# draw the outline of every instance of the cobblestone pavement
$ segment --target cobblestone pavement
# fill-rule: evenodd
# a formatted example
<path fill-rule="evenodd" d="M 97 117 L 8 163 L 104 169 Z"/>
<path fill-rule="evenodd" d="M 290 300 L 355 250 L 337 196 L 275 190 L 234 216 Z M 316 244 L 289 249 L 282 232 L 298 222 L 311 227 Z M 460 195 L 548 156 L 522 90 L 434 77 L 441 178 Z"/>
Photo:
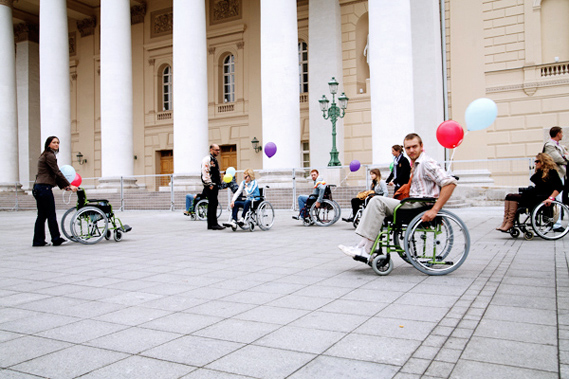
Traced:
<path fill-rule="evenodd" d="M 371 378 L 569 378 L 569 313 L 568 238 L 556 241 L 514 239 L 493 229 L 502 221 L 500 207 L 452 210 L 468 224 L 472 242 L 470 254 L 462 268 L 443 277 L 426 276 L 395 256 L 395 269 L 389 276 L 379 277 L 367 266 L 347 258 L 337 248 L 337 244 L 358 242 L 352 226 L 341 221 L 330 227 L 305 227 L 291 218 L 293 211 L 278 211 L 274 227 L 268 231 L 207 231 L 205 222 L 192 221 L 179 212 L 157 211 L 126 211 L 117 215 L 134 229 L 119 242 L 103 241 L 90 246 L 71 243 L 58 247 L 31 247 L 35 212 L 0 212 L 0 378 Z"/>

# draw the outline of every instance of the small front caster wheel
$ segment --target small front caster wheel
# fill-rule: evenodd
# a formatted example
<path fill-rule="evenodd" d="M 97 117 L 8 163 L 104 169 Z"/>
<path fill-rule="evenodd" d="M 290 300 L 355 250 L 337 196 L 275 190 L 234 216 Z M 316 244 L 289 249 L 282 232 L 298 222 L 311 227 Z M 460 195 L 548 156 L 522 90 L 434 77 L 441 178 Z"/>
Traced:
<path fill-rule="evenodd" d="M 393 269 L 393 262 L 391 258 L 388 259 L 387 256 L 383 255 L 377 255 L 372 261 L 371 266 L 375 273 L 381 276 L 385 276 L 389 274 Z"/>
<path fill-rule="evenodd" d="M 121 241 L 122 237 L 123 234 L 121 230 L 117 229 L 116 229 L 114 233 L 114 240 L 117 242 Z"/>

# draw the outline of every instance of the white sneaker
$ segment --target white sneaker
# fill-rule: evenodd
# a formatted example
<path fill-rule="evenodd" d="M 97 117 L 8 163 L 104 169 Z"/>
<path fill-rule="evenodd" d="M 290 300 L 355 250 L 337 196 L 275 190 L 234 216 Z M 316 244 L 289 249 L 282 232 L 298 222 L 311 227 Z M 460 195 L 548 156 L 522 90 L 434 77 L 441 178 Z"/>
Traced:
<path fill-rule="evenodd" d="M 370 254 L 366 252 L 364 247 L 350 246 L 338 245 L 338 248 L 345 254 L 353 258 L 357 255 L 363 256 L 365 257 L 369 255 Z"/>
<path fill-rule="evenodd" d="M 237 226 L 236 221 L 232 219 L 229 223 L 232 228 L 236 228 Z"/>
<path fill-rule="evenodd" d="M 246 224 L 245 223 L 245 221 L 243 217 L 241 217 L 237 222 L 237 224 L 242 225 Z"/>

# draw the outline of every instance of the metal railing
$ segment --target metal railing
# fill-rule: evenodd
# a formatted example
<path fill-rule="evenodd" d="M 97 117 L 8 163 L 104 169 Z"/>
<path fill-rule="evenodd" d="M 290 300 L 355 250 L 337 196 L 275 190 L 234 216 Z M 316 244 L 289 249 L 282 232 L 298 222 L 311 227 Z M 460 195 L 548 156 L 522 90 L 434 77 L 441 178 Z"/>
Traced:
<path fill-rule="evenodd" d="M 138 175 L 130 177 L 136 179 L 136 188 L 126 188 L 122 176 L 118 189 L 99 188 L 99 178 L 83 178 L 81 187 L 85 188 L 88 198 L 108 199 L 116 210 L 166 210 L 175 211 L 185 209 L 185 194 L 201 192 L 201 183 L 197 180 L 192 190 L 172 174 L 161 175 Z M 459 178 L 459 186 L 471 186 L 491 189 L 500 188 L 515 188 L 529 185 L 529 178 L 533 172 L 533 158 L 519 158 L 514 159 L 470 160 L 440 162 L 443 166 Z M 358 192 L 364 189 L 369 181 L 369 171 L 373 168 L 379 168 L 382 173 L 382 178 L 386 179 L 390 172 L 389 163 L 378 165 L 362 165 L 358 171 L 351 172 L 349 166 L 316 168 L 328 184 L 336 185 L 332 190 L 333 198 L 343 207 L 349 207 L 351 198 Z M 290 182 L 282 181 L 275 185 L 258 176 L 259 186 L 270 186 L 266 191 L 266 197 L 276 209 L 297 209 L 297 195 L 310 193 L 312 188 L 309 176 L 311 169 L 290 168 Z M 21 185 L 24 190 L 19 190 L 20 184 L 14 182 L 14 191 L 0 192 L 0 210 L 29 210 L 36 209 L 35 199 L 31 195 L 32 182 Z M 76 197 L 71 193 L 54 189 L 57 209 L 65 209 L 75 205 Z M 220 190 L 219 201 L 226 210 L 233 194 L 228 190 Z M 237 184 L 242 180 L 242 170 L 236 172 Z"/>

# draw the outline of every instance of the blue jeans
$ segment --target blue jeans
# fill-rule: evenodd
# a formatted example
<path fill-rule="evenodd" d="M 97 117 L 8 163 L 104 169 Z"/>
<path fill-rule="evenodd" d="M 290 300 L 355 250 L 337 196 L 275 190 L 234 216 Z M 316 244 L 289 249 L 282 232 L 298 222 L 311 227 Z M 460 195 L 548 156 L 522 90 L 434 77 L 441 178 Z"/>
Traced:
<path fill-rule="evenodd" d="M 232 212 L 232 216 L 233 220 L 237 220 L 237 215 L 240 207 L 242 207 L 243 208 L 242 217 L 244 217 L 249 209 L 251 204 L 251 200 L 237 200 L 234 202 L 234 206 Z"/>
<path fill-rule="evenodd" d="M 187 194 L 185 198 L 186 204 L 186 211 L 189 212 L 193 212 L 194 208 L 194 200 L 196 195 L 192 194 Z"/>
<path fill-rule="evenodd" d="M 297 197 L 299 198 L 298 199 L 299 211 L 302 210 L 302 209 L 305 205 L 309 196 L 307 195 L 301 195 Z"/>
<path fill-rule="evenodd" d="M 45 244 L 45 223 L 46 219 L 53 243 L 61 238 L 56 215 L 55 203 L 51 185 L 41 184 L 35 184 L 33 189 L 37 191 L 36 201 L 38 213 L 34 229 L 33 245 L 38 245 L 40 246 Z"/>

